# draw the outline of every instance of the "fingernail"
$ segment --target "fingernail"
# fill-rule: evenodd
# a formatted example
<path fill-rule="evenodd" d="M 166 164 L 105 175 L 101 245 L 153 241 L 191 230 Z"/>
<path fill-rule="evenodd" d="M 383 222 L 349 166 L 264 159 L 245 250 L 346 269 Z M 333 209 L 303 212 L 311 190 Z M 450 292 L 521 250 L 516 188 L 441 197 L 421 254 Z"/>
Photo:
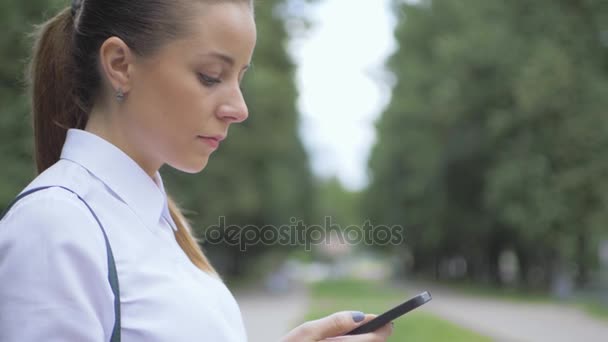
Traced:
<path fill-rule="evenodd" d="M 352 315 L 353 321 L 357 323 L 363 321 L 365 318 L 365 314 L 363 312 L 355 311 L 357 312 L 352 312 Z"/>

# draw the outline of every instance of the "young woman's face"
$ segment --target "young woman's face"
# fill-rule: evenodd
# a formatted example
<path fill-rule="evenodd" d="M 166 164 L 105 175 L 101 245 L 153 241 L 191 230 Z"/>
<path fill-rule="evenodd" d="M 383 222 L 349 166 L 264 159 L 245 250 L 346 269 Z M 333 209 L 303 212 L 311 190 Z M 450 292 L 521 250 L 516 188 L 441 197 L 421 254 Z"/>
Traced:
<path fill-rule="evenodd" d="M 249 115 L 240 87 L 240 83 L 250 63 L 256 40 L 256 30 L 252 10 L 247 3 L 231 2 L 220 3 L 199 5 L 201 15 L 190 24 L 190 32 L 184 37 L 168 44 L 152 57 L 135 64 L 131 88 L 127 96 L 136 117 L 131 126 L 132 138 L 138 141 L 138 150 L 145 154 L 140 156 L 149 165 L 167 164 L 186 172 L 200 172 L 206 165 L 210 155 L 227 135 L 230 124 L 244 121 Z"/>

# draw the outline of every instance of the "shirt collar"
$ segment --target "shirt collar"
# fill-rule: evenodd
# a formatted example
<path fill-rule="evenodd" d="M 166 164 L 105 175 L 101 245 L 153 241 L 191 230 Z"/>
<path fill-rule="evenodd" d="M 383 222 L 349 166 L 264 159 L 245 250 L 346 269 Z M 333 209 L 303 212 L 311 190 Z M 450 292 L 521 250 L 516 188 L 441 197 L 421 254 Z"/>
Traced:
<path fill-rule="evenodd" d="M 82 166 L 108 186 L 123 202 L 129 206 L 142 221 L 150 227 L 158 225 L 162 217 L 166 220 L 173 230 L 177 230 L 176 226 L 170 215 L 163 183 L 160 174 L 156 171 L 155 180 L 151 178 L 138 164 L 119 148 L 95 134 L 80 129 L 69 129 L 66 138 L 60 158 L 70 160 Z"/>

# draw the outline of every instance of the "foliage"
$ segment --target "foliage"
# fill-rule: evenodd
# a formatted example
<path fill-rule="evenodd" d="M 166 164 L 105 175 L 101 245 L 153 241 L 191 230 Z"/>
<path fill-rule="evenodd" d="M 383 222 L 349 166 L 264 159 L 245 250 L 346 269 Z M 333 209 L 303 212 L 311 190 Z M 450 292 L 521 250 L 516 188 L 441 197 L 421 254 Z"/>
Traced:
<path fill-rule="evenodd" d="M 0 203 L 7 204 L 35 176 L 35 168 L 32 161 L 33 145 L 27 95 L 25 89 L 24 70 L 32 42 L 27 33 L 31 32 L 34 24 L 40 23 L 43 19 L 45 10 L 52 12 L 58 8 L 56 2 L 44 0 L 21 1 L 12 0 L 0 2 L 0 52 L 0 104 L 0 154 L 2 158 L 2 167 L 0 171 Z"/>
<path fill-rule="evenodd" d="M 608 117 L 604 114 L 608 101 L 608 47 L 606 18 L 608 11 L 605 1 L 498 1 L 468 0 L 462 1 L 428 0 L 415 3 L 393 2 L 399 21 L 395 34 L 400 47 L 388 63 L 397 80 L 390 104 L 377 124 L 379 139 L 370 161 L 371 184 L 365 197 L 365 207 L 372 220 L 410 225 L 408 246 L 414 253 L 417 270 L 435 273 L 441 260 L 457 256 L 465 256 L 470 277 L 498 280 L 498 256 L 503 249 L 516 250 L 524 278 L 531 284 L 537 277 L 545 285 L 568 264 L 576 263 L 578 280 L 584 284 L 591 268 L 596 267 L 596 244 L 599 237 L 606 234 L 608 193 L 608 160 L 601 155 L 608 147 Z"/>

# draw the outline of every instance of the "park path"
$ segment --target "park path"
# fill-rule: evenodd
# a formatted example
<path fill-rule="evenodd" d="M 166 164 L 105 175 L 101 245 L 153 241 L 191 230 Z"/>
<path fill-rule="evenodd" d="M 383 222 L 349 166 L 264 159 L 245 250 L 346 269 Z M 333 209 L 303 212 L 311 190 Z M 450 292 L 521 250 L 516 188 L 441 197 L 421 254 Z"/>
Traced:
<path fill-rule="evenodd" d="M 528 303 L 474 296 L 434 285 L 411 284 L 406 287 L 407 292 L 411 294 L 421 292 L 428 289 L 432 294 L 433 300 L 420 309 L 458 325 L 489 337 L 498 342 L 584 342 L 608 342 L 608 322 L 594 318 L 579 309 L 570 306 L 550 303 Z M 309 295 L 304 287 L 297 287 L 286 292 L 274 293 L 259 289 L 255 289 L 234 293 L 240 306 L 250 342 L 262 342 L 277 341 L 301 321 L 309 306 Z"/>
<path fill-rule="evenodd" d="M 482 298 L 463 294 L 445 288 L 428 285 L 409 286 L 408 293 L 417 293 L 427 289 L 431 292 L 433 300 L 421 308 L 424 310 L 442 318 L 491 338 L 495 341 L 506 342 L 541 342 L 545 341 L 558 342 L 570 342 L 574 341 L 587 342 L 608 342 L 608 322 L 592 317 L 579 309 L 565 305 L 546 303 L 529 303 L 487 298 Z"/>
<path fill-rule="evenodd" d="M 277 341 L 289 331 L 299 324 L 308 309 L 309 297 L 307 291 L 302 287 L 297 287 L 285 292 L 275 293 L 262 290 L 251 290 L 243 292 L 236 292 L 235 296 L 240 306 L 248 336 L 250 342 L 269 342 Z"/>

